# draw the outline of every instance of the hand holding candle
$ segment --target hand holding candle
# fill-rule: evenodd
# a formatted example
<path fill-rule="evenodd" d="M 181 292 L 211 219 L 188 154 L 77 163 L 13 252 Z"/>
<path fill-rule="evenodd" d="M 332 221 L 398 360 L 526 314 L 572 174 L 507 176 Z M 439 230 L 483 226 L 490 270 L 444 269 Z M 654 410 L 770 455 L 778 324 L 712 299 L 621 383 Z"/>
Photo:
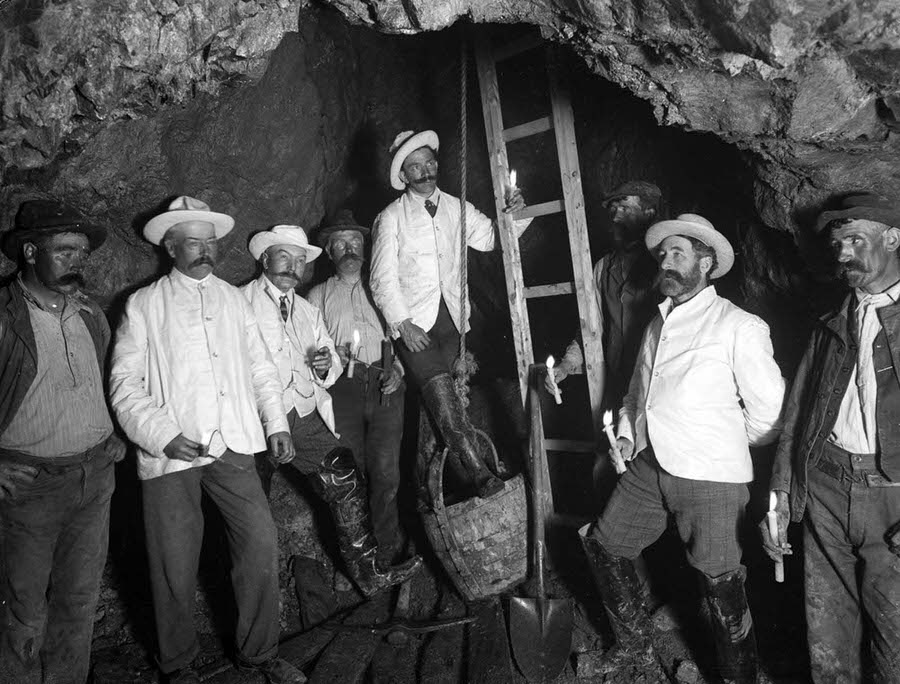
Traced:
<path fill-rule="evenodd" d="M 777 504 L 777 495 L 775 491 L 770 491 L 769 507 L 767 518 L 769 533 L 775 546 L 779 546 L 779 534 L 776 508 Z M 775 580 L 780 583 L 784 582 L 784 564 L 782 559 L 775 562 Z"/>
<path fill-rule="evenodd" d="M 354 328 L 352 336 L 352 341 L 350 347 L 350 352 L 347 373 L 347 378 L 353 378 L 354 376 L 355 365 L 360 343 L 360 334 L 358 330 Z"/>
<path fill-rule="evenodd" d="M 613 463 L 617 474 L 623 474 L 626 470 L 626 465 L 618 445 L 612 422 L 612 411 L 605 411 L 603 416 L 604 430 L 610 445 L 613 458 Z"/>
<path fill-rule="evenodd" d="M 555 379 L 554 371 L 555 361 L 553 356 L 548 356 L 546 363 L 547 377 L 551 384 L 556 404 L 559 405 L 562 403 L 561 393 Z"/>

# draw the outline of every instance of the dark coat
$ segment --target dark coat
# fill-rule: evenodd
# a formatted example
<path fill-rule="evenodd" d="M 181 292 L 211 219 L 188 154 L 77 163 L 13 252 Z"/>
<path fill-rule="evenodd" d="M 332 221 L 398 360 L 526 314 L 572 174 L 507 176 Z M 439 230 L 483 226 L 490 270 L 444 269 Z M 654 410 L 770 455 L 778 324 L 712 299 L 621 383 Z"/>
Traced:
<path fill-rule="evenodd" d="M 847 331 L 856 329 L 855 314 L 850 307 L 856 305 L 855 296 L 849 295 L 839 310 L 822 317 L 814 329 L 796 373 L 785 410 L 783 431 L 776 455 L 770 487 L 790 492 L 791 520 L 801 521 L 805 509 L 808 486 L 808 468 L 817 463 L 825 442 L 833 430 L 857 357 L 857 339 Z M 877 369 L 891 369 L 890 382 L 879 381 L 876 415 L 882 467 L 888 474 L 897 472 L 897 460 L 900 456 L 900 425 L 897 421 L 897 398 L 900 392 L 900 303 L 879 308 L 878 315 L 883 329 L 874 342 L 873 359 Z"/>
<path fill-rule="evenodd" d="M 0 289 L 0 434 L 4 431 L 14 417 L 37 373 L 37 353 L 35 339 L 21 285 L 15 279 Z M 95 344 L 101 376 L 105 376 L 105 361 L 110 338 L 110 330 L 104 313 L 96 303 L 89 299 L 84 299 L 89 310 L 83 309 L 79 312 Z"/>

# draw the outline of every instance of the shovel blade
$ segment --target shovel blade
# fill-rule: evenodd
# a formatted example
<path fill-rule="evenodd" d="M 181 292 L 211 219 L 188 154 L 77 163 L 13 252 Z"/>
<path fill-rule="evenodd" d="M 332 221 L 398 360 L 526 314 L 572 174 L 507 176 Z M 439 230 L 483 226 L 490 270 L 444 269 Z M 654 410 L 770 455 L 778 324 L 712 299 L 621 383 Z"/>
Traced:
<path fill-rule="evenodd" d="M 543 683 L 553 681 L 563 669 L 570 654 L 573 628 L 573 614 L 570 600 L 563 599 L 534 599 L 517 597 L 510 599 L 510 632 L 512 648 L 516 663 L 520 671 L 529 682 Z"/>

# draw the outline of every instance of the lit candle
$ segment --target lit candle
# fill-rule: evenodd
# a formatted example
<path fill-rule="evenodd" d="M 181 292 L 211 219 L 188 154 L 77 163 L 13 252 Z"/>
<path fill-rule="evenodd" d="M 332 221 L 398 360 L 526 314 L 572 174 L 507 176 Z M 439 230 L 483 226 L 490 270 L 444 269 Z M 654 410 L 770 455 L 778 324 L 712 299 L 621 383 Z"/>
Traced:
<path fill-rule="evenodd" d="M 546 362 L 547 374 L 552 386 L 556 404 L 558 405 L 562 403 L 561 393 L 556 382 L 553 370 L 555 363 L 554 357 L 552 355 L 548 357 Z"/>
<path fill-rule="evenodd" d="M 626 465 L 619 449 L 616 436 L 613 428 L 612 417 L 612 411 L 604 411 L 603 420 L 604 430 L 610 445 L 613 455 L 613 462 L 617 474 L 623 474 L 626 470 Z"/>
<path fill-rule="evenodd" d="M 513 168 L 511 171 L 510 169 L 509 180 L 510 188 L 515 190 L 517 183 L 517 176 L 516 172 Z"/>
<path fill-rule="evenodd" d="M 767 514 L 767 519 L 769 532 L 774 544 L 777 546 L 779 545 L 779 538 L 776 508 L 777 504 L 777 495 L 775 491 L 770 491 L 769 510 Z M 783 559 L 775 562 L 775 580 L 780 583 L 784 582 L 784 566 Z"/>
<path fill-rule="evenodd" d="M 353 331 L 352 340 L 350 348 L 350 355 L 347 372 L 347 378 L 354 378 L 355 363 L 360 343 L 360 334 L 358 330 L 354 329 Z"/>
<path fill-rule="evenodd" d="M 200 441 L 201 443 L 198 451 L 200 457 L 207 457 L 211 443 L 215 430 L 209 430 L 202 433 Z"/>

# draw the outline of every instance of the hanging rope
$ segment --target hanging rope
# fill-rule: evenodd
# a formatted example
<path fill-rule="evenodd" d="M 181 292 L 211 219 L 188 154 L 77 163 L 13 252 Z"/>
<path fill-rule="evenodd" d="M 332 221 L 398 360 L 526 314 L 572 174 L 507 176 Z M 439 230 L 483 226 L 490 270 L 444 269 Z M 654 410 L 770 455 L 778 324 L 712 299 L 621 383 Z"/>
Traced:
<path fill-rule="evenodd" d="M 474 357 L 467 352 L 465 330 L 468 319 L 468 280 L 466 202 L 467 190 L 467 72 L 468 60 L 466 39 L 464 33 L 460 41 L 460 107 L 459 128 L 460 150 L 459 156 L 460 176 L 460 285 L 460 319 L 461 323 L 459 353 L 453 373 L 457 392 L 463 401 L 465 406 L 468 402 L 468 379 L 476 370 Z"/>

